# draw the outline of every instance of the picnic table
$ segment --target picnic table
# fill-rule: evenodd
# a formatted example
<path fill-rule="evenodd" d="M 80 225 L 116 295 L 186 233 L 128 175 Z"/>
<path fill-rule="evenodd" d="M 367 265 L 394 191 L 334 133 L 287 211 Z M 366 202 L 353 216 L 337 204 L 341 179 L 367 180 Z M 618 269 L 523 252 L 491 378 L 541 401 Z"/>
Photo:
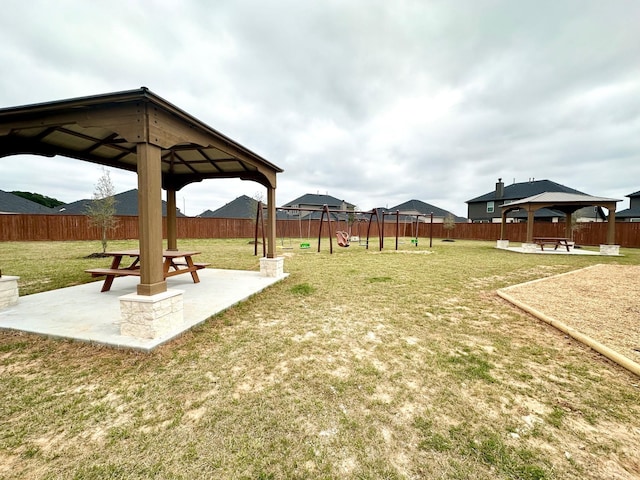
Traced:
<path fill-rule="evenodd" d="M 558 237 L 534 237 L 533 242 L 538 245 L 542 248 L 540 249 L 544 251 L 544 245 L 553 245 L 555 251 L 560 246 L 566 247 L 567 252 L 570 252 L 570 246 L 574 245 L 568 238 Z"/>
<path fill-rule="evenodd" d="M 110 268 L 97 268 L 85 270 L 85 272 L 90 273 L 93 277 L 106 276 L 101 292 L 109 291 L 115 277 L 126 276 L 140 276 L 140 250 L 124 250 L 122 251 L 107 252 L 104 254 L 113 257 Z M 163 268 L 164 278 L 185 273 L 190 273 L 194 283 L 199 283 L 199 279 L 197 271 L 204 268 L 210 264 L 206 263 L 195 263 L 192 258 L 201 252 L 193 251 L 163 250 Z M 122 261 L 124 257 L 130 257 L 132 260 L 128 266 L 122 266 Z"/>

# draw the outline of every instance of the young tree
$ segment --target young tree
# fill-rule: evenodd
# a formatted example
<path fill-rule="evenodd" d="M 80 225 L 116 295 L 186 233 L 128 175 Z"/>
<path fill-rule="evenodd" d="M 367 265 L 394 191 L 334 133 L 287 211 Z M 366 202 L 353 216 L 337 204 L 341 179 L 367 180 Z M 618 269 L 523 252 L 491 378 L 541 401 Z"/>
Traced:
<path fill-rule="evenodd" d="M 106 252 L 107 244 L 107 233 L 117 225 L 117 220 L 115 217 L 115 191 L 108 171 L 103 168 L 101 176 L 96 184 L 91 203 L 86 207 L 86 213 L 90 218 L 90 223 L 95 226 L 99 227 L 101 231 L 102 254 Z"/>
<path fill-rule="evenodd" d="M 443 228 L 446 230 L 447 234 L 447 239 L 449 239 L 451 230 L 455 228 L 455 220 L 454 216 L 450 213 L 448 213 L 443 220 Z"/>
<path fill-rule="evenodd" d="M 574 235 L 578 232 L 586 225 L 578 221 L 578 212 L 576 211 L 571 214 L 570 221 L 570 228 L 571 236 L 570 240 L 574 242 Z"/>

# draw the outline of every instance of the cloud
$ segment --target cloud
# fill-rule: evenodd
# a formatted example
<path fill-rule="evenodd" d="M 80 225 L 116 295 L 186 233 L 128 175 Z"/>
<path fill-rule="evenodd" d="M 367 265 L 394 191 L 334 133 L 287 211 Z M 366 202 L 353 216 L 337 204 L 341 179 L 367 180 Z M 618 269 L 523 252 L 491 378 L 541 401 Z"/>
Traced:
<path fill-rule="evenodd" d="M 365 208 L 399 203 L 416 198 L 465 216 L 466 200 L 492 190 L 497 177 L 518 181 L 547 178 L 591 194 L 618 197 L 639 190 L 640 54 L 640 3 L 618 0 L 513 2 L 509 0 L 398 1 L 373 0 L 304 2 L 294 0 L 260 1 L 97 1 L 23 2 L 8 0 L 0 20 L 1 62 L 0 105 L 9 106 L 137 88 L 144 86 L 286 170 L 278 180 L 278 201 L 283 203 L 305 193 L 326 192 Z M 99 175 L 90 163 L 36 178 L 1 159 L 3 190 L 24 189 L 58 197 L 89 196 Z M 253 196 L 263 188 L 252 182 L 224 181 L 191 185 L 180 192 L 190 215 L 217 208 L 242 194 Z M 135 176 L 121 171 L 121 177 L 111 173 L 117 190 L 135 187 Z M 31 159 L 29 164 L 43 173 L 54 166 L 48 159 Z M 72 172 L 79 181 L 69 182 L 57 177 Z"/>

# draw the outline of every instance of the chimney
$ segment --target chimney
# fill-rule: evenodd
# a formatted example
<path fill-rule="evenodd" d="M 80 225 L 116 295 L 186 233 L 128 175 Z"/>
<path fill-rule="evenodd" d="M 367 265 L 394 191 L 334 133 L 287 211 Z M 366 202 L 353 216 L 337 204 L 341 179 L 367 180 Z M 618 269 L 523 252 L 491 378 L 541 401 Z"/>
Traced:
<path fill-rule="evenodd" d="M 504 183 L 502 182 L 502 178 L 498 178 L 498 183 L 496 183 L 496 189 L 495 191 L 496 195 L 496 199 L 502 199 L 502 198 L 504 194 Z"/>

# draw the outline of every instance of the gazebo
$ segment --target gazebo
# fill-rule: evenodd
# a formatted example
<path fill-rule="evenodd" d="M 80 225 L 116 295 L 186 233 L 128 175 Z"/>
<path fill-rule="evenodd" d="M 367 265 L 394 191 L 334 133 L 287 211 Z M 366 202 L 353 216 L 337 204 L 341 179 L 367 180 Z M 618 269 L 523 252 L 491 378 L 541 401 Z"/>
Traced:
<path fill-rule="evenodd" d="M 143 297 L 144 303 L 154 303 L 149 297 L 166 298 L 167 286 L 163 271 L 162 255 L 163 249 L 162 220 L 162 189 L 167 191 L 167 250 L 177 249 L 176 214 L 176 192 L 186 185 L 207 179 L 236 178 L 255 181 L 267 188 L 268 225 L 268 251 L 261 265 L 266 275 L 275 276 L 282 270 L 281 259 L 275 255 L 275 203 L 276 175 L 283 170 L 158 96 L 143 86 L 139 89 L 0 109 L 0 157 L 21 154 L 34 154 L 49 157 L 60 155 L 138 173 L 140 281 L 137 287 L 137 296 Z"/>
<path fill-rule="evenodd" d="M 513 210 L 524 209 L 527 213 L 527 225 L 526 242 L 522 246 L 532 245 L 534 240 L 534 216 L 536 211 L 543 208 L 547 208 L 563 212 L 566 217 L 565 225 L 567 238 L 571 237 L 571 215 L 581 208 L 588 206 L 599 206 L 608 209 L 608 223 L 606 245 L 601 245 L 601 253 L 606 254 L 617 253 L 619 249 L 615 242 L 615 219 L 616 203 L 622 200 L 592 196 L 584 194 L 578 194 L 559 192 L 545 192 L 540 194 L 503 204 L 501 208 L 501 220 L 500 241 L 506 241 L 505 236 L 507 214 Z"/>

